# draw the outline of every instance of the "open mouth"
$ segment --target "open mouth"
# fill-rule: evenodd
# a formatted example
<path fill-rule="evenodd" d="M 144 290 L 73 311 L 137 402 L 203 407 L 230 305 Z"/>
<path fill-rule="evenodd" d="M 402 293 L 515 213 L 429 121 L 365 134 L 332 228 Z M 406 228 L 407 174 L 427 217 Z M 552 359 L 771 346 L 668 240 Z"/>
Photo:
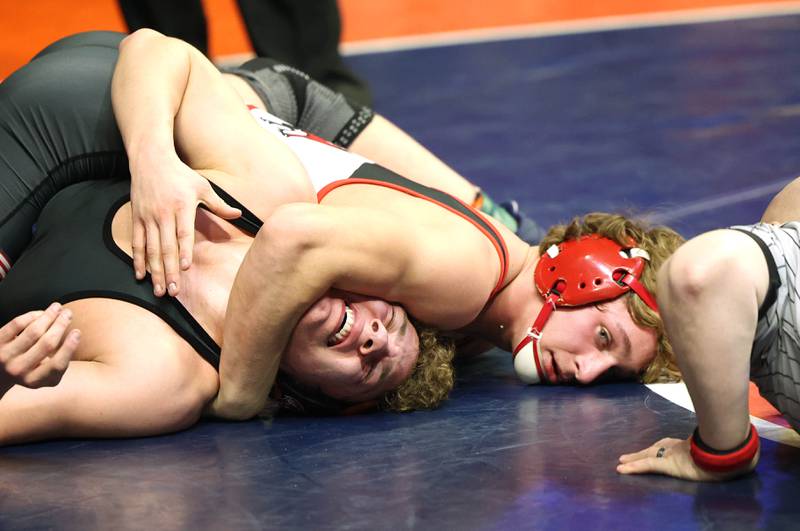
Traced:
<path fill-rule="evenodd" d="M 343 342 L 349 335 L 355 322 L 355 315 L 353 309 L 345 303 L 345 309 L 342 321 L 337 331 L 328 338 L 328 346 L 334 346 Z"/>

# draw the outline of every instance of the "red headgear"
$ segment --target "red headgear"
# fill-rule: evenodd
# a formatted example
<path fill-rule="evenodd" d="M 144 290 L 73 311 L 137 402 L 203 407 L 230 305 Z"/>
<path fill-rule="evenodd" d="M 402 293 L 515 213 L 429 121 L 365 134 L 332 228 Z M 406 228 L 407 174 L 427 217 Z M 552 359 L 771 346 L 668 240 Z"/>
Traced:
<path fill-rule="evenodd" d="M 557 307 L 568 307 L 594 304 L 614 299 L 632 290 L 654 311 L 658 311 L 655 299 L 639 280 L 649 255 L 645 250 L 634 246 L 624 248 L 612 240 L 596 234 L 592 234 L 551 246 L 540 258 L 535 270 L 534 278 L 537 289 L 545 299 L 545 303 L 526 336 L 514 350 L 514 366 L 518 376 L 527 383 L 538 383 L 543 376 L 539 358 L 538 345 L 544 325 Z"/>

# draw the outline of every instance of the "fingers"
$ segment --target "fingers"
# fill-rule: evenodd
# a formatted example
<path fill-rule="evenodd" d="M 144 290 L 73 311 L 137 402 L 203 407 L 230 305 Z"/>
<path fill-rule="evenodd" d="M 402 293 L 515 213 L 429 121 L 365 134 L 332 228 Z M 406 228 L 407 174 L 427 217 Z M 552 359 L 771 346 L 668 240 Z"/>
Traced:
<path fill-rule="evenodd" d="M 637 460 L 626 463 L 619 464 L 616 469 L 620 474 L 642 474 L 653 473 L 666 474 L 668 471 L 667 461 L 663 458 L 651 457 L 647 457 L 642 459 Z"/>
<path fill-rule="evenodd" d="M 150 272 L 154 295 L 160 297 L 164 295 L 165 291 L 165 278 L 160 245 L 160 235 L 158 226 L 154 223 L 149 223 L 146 227 L 146 246 L 147 264 Z"/>
<path fill-rule="evenodd" d="M 176 233 L 180 236 L 184 235 L 187 230 L 190 234 L 190 240 L 187 244 L 180 244 L 181 249 L 185 245 L 191 253 L 194 235 L 193 227 L 194 221 L 193 216 L 189 221 L 183 220 L 184 226 L 176 228 L 175 221 L 170 215 L 162 217 L 158 224 L 151 222 L 146 225 L 134 223 L 134 231 L 132 245 L 135 275 L 138 280 L 144 279 L 145 271 L 150 271 L 153 292 L 158 298 L 167 293 L 175 297 L 180 291 L 179 243 L 176 239 Z M 185 226 L 186 222 L 192 226 L 188 230 Z"/>
<path fill-rule="evenodd" d="M 57 351 L 51 356 L 44 358 L 40 364 L 34 369 L 24 376 L 22 383 L 27 387 L 34 388 L 49 386 L 54 386 L 58 384 L 66 371 L 79 344 L 81 335 L 79 330 L 72 330 L 66 336 Z"/>
<path fill-rule="evenodd" d="M 44 311 L 32 311 L 17 317 L 5 325 L 0 330 L 0 347 L 5 344 L 13 341 L 17 336 L 21 332 L 41 315 L 44 314 Z"/>
<path fill-rule="evenodd" d="M 211 212 L 220 217 L 227 220 L 235 219 L 242 216 L 242 212 L 240 209 L 236 208 L 230 206 L 214 192 L 210 185 L 209 185 L 202 195 L 201 200 Z"/>
<path fill-rule="evenodd" d="M 3 339 L 0 343 L 0 361 L 3 365 L 4 372 L 16 382 L 32 388 L 57 384 L 67 367 L 79 343 L 80 331 L 74 330 L 67 334 L 72 318 L 72 312 L 55 303 L 43 312 L 31 312 L 17 318 L 1 330 Z M 10 333 L 15 333 L 9 342 Z"/>
<path fill-rule="evenodd" d="M 176 233 L 175 220 L 171 215 L 163 219 L 159 227 L 161 259 L 163 260 L 163 266 L 166 290 L 172 296 L 177 296 L 179 289 L 179 277 L 180 273 L 179 268 L 178 245 L 176 238 Z"/>
<path fill-rule="evenodd" d="M 40 312 L 34 319 L 30 319 L 30 313 L 16 318 L 7 326 L 11 325 L 11 333 L 7 337 L 0 345 L 0 363 L 7 364 L 10 360 L 33 347 L 36 343 L 46 332 L 59 315 L 62 309 L 61 305 L 57 303 L 52 303 L 45 312 Z"/>
<path fill-rule="evenodd" d="M 179 250 L 180 270 L 186 270 L 190 267 L 193 257 L 194 233 L 194 229 L 196 213 L 196 208 L 189 209 L 188 208 L 177 211 L 177 234 Z"/>
<path fill-rule="evenodd" d="M 134 219 L 133 222 L 132 245 L 132 251 L 134 267 L 135 277 L 138 281 L 144 279 L 146 271 L 146 232 L 144 224 Z"/>
<path fill-rule="evenodd" d="M 649 447 L 634 453 L 621 455 L 619 459 L 619 463 L 626 463 L 650 457 L 656 457 L 660 448 L 666 448 L 662 455 L 663 458 L 670 448 L 676 444 L 680 443 L 681 439 L 665 438 L 658 441 Z"/>

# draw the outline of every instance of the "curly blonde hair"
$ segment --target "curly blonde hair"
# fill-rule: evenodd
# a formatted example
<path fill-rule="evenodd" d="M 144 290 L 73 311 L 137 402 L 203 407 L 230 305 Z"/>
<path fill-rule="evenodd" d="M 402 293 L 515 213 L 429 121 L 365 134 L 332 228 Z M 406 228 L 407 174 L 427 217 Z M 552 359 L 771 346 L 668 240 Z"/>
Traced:
<path fill-rule="evenodd" d="M 419 409 L 432 409 L 438 407 L 448 396 L 454 385 L 454 370 L 452 362 L 456 348 L 452 342 L 440 339 L 436 331 L 412 321 L 419 334 L 420 352 L 412 375 L 396 389 L 385 394 L 381 402 L 382 409 L 399 412 L 406 412 Z"/>
<path fill-rule="evenodd" d="M 574 218 L 569 224 L 553 226 L 539 245 L 540 253 L 544 253 L 551 245 L 591 234 L 598 234 L 615 241 L 622 246 L 629 246 L 632 238 L 636 245 L 649 253 L 650 259 L 646 264 L 640 280 L 650 293 L 655 293 L 657 270 L 685 240 L 673 230 L 662 226 L 651 227 L 644 222 L 621 215 L 596 212 Z M 680 381 L 680 374 L 672 348 L 666 337 L 664 327 L 659 315 L 648 307 L 640 298 L 631 291 L 625 295 L 628 310 L 634 322 L 640 326 L 654 329 L 657 334 L 657 349 L 655 357 L 640 375 L 640 380 L 644 383 Z"/>

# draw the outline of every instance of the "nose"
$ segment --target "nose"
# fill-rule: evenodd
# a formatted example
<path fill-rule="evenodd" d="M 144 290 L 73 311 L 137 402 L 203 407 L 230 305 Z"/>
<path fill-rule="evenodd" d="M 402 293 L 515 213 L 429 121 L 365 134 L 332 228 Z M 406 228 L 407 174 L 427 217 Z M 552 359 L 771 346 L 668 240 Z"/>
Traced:
<path fill-rule="evenodd" d="M 608 354 L 596 351 L 575 355 L 575 372 L 574 377 L 579 383 L 586 384 L 591 383 L 615 365 L 614 357 Z"/>
<path fill-rule="evenodd" d="M 359 354 L 365 357 L 380 359 L 388 354 L 388 332 L 381 321 L 378 319 L 372 319 L 364 328 L 360 339 Z"/>

